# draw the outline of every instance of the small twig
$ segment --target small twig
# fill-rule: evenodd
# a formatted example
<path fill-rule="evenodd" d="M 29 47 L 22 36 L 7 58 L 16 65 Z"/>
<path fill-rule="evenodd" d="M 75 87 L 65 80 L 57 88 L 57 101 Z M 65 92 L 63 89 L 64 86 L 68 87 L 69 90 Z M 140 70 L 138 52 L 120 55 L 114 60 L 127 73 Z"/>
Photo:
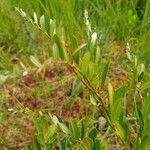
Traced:
<path fill-rule="evenodd" d="M 9 148 L 17 148 L 22 147 L 28 144 L 31 144 L 33 142 L 31 141 L 27 141 L 14 145 L 9 145 Z"/>

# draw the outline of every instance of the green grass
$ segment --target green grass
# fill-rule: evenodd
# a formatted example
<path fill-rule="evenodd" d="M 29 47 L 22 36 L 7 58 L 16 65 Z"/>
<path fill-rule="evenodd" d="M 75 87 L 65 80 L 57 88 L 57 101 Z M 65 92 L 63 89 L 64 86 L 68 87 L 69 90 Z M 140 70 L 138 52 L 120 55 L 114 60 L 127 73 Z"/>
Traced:
<path fill-rule="evenodd" d="M 149 95 L 150 89 L 150 72 L 149 68 L 150 58 L 150 21 L 150 3 L 148 0 L 140 4 L 137 0 L 76 0 L 33 0 L 35 1 L 28 0 L 24 1 L 16 0 L 1 0 L 0 3 L 0 109 L 0 146 L 3 148 L 17 148 L 41 150 L 50 150 L 56 149 L 65 150 L 69 149 L 78 150 L 83 150 L 118 149 L 131 149 L 136 150 L 140 149 L 144 150 L 150 147 L 149 119 L 150 113 L 150 99 Z M 7 132 L 3 132 L 7 127 Z M 26 133 L 21 130 L 25 129 Z"/>

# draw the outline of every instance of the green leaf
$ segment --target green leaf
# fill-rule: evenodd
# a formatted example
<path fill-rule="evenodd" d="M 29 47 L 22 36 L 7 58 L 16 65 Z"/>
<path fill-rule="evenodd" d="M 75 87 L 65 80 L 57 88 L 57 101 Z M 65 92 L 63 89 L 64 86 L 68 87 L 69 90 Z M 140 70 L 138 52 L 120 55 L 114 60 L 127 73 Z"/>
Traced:
<path fill-rule="evenodd" d="M 96 128 L 94 128 L 90 131 L 89 136 L 89 137 L 93 140 L 93 142 L 96 137 L 98 132 Z"/>
<path fill-rule="evenodd" d="M 82 137 L 81 136 L 80 130 L 77 124 L 77 121 L 73 120 L 71 120 L 69 124 L 69 128 L 74 138 L 77 140 Z"/>
<path fill-rule="evenodd" d="M 149 125 L 150 117 L 147 122 L 145 122 L 143 131 L 142 132 L 142 137 L 144 137 L 148 135 L 149 137 L 150 135 L 150 123 Z"/>
<path fill-rule="evenodd" d="M 66 103 L 67 109 L 69 109 L 70 110 L 72 106 L 72 105 L 76 99 L 78 95 L 82 92 L 82 86 L 81 82 L 78 78 L 76 79 L 75 79 L 72 86 L 72 90 L 71 95 L 68 100 L 67 105 Z"/>
<path fill-rule="evenodd" d="M 109 145 L 106 139 L 104 138 L 102 139 L 101 140 L 101 149 L 104 150 L 108 150 L 109 149 Z"/>
<path fill-rule="evenodd" d="M 99 45 L 96 49 L 96 54 L 95 63 L 98 64 L 100 63 L 101 51 Z"/>
<path fill-rule="evenodd" d="M 59 122 L 58 118 L 54 115 L 53 117 L 52 115 L 52 120 L 56 126 Z"/>
<path fill-rule="evenodd" d="M 60 56 L 58 47 L 57 46 L 55 42 L 52 48 L 52 55 L 53 59 L 58 61 L 59 59 L 60 61 Z"/>
<path fill-rule="evenodd" d="M 79 95 L 80 94 L 82 90 L 82 86 L 81 81 L 77 78 L 73 83 L 71 95 L 71 97 L 75 97 Z"/>
<path fill-rule="evenodd" d="M 91 39 L 91 43 L 93 47 L 96 43 L 97 39 L 97 33 L 95 31 L 93 34 L 92 32 Z"/>
<path fill-rule="evenodd" d="M 49 30 L 51 38 L 55 33 L 56 35 L 56 20 L 54 20 L 50 19 L 50 32 Z"/>
<path fill-rule="evenodd" d="M 133 150 L 141 150 L 141 146 L 140 148 L 141 144 L 140 146 L 140 140 L 141 139 L 137 138 L 132 147 Z"/>
<path fill-rule="evenodd" d="M 148 82 L 144 83 L 143 84 L 140 88 L 141 91 L 148 89 L 150 89 L 150 82 L 146 81 Z"/>
<path fill-rule="evenodd" d="M 36 12 L 33 13 L 34 23 L 37 24 L 38 24 L 38 21 Z"/>
<path fill-rule="evenodd" d="M 53 143 L 56 138 L 57 134 L 56 133 L 57 129 L 56 125 L 50 125 L 48 128 L 48 130 L 46 134 L 46 140 L 48 144 L 49 144 Z"/>
<path fill-rule="evenodd" d="M 52 118 L 52 120 L 54 123 L 54 124 L 59 126 L 62 131 L 66 134 L 69 134 L 69 130 L 66 125 L 60 122 L 59 122 L 58 118 L 54 115 Z"/>
<path fill-rule="evenodd" d="M 81 70 L 84 74 L 88 74 L 88 72 L 90 61 L 91 56 L 89 52 L 86 52 L 83 57 L 81 61 L 80 59 L 80 66 Z"/>
<path fill-rule="evenodd" d="M 58 124 L 60 128 L 65 134 L 69 134 L 70 133 L 69 130 L 65 124 L 59 122 Z"/>
<path fill-rule="evenodd" d="M 95 97 L 92 95 L 90 95 L 90 101 L 92 105 L 96 106 L 97 105 Z"/>
<path fill-rule="evenodd" d="M 114 91 L 112 86 L 110 82 L 108 85 L 108 92 L 109 96 L 110 108 L 112 111 L 114 100 Z"/>
<path fill-rule="evenodd" d="M 143 150 L 147 150 L 147 149 L 150 144 L 150 136 L 148 135 L 144 137 L 141 142 L 141 149 Z"/>
<path fill-rule="evenodd" d="M 124 133 L 125 141 L 128 142 L 129 142 L 130 136 L 131 134 L 129 133 L 131 133 L 129 128 L 129 124 L 127 120 L 126 119 L 126 118 L 122 112 L 122 115 L 120 117 L 119 123 L 122 127 L 124 129 Z"/>
<path fill-rule="evenodd" d="M 72 55 L 74 55 L 84 48 L 86 47 L 87 43 L 84 43 L 82 44 L 74 51 Z"/>
<path fill-rule="evenodd" d="M 93 150 L 101 150 L 101 147 L 100 140 L 96 139 L 94 141 L 94 145 Z"/>
<path fill-rule="evenodd" d="M 90 82 L 94 84 L 95 82 L 96 84 L 99 78 L 99 66 L 96 64 L 92 62 L 90 62 L 89 67 L 89 74 L 88 75 L 90 81 L 92 81 Z"/>
<path fill-rule="evenodd" d="M 43 14 L 40 18 L 39 24 L 40 22 L 40 27 L 43 29 L 45 29 L 45 18 Z"/>
<path fill-rule="evenodd" d="M 142 113 L 144 122 L 146 122 L 149 117 L 150 119 L 150 96 L 148 96 L 144 101 L 143 108 L 142 109 Z"/>
<path fill-rule="evenodd" d="M 42 67 L 42 65 L 39 61 L 38 59 L 33 56 L 30 56 L 30 59 L 34 65 L 40 68 Z"/>
<path fill-rule="evenodd" d="M 35 150 L 42 150 L 42 146 L 35 137 L 32 142 L 32 149 Z"/>
<path fill-rule="evenodd" d="M 81 141 L 82 145 L 82 149 L 85 150 L 93 150 L 93 143 L 91 139 L 87 137 L 86 137 Z"/>
<path fill-rule="evenodd" d="M 68 56 L 66 52 L 62 47 L 59 39 L 57 35 L 55 34 L 54 33 L 53 39 L 57 46 L 59 50 L 59 55 L 61 59 L 63 59 L 68 60 Z"/>
<path fill-rule="evenodd" d="M 143 80 L 144 76 L 144 72 L 142 72 L 138 77 L 138 82 L 141 82 Z"/>
<path fill-rule="evenodd" d="M 115 91 L 114 97 L 115 101 L 117 99 L 123 98 L 128 89 L 127 86 L 123 86 L 121 87 Z"/>
<path fill-rule="evenodd" d="M 39 144 L 44 145 L 44 138 L 42 130 L 42 118 L 40 117 L 36 120 L 35 125 L 35 126 L 37 134 L 37 139 L 39 143 Z"/>
<path fill-rule="evenodd" d="M 132 56 L 129 51 L 126 51 L 127 58 L 132 62 L 133 60 Z"/>
<path fill-rule="evenodd" d="M 111 110 L 111 119 L 112 123 L 114 123 L 118 121 L 120 116 L 121 115 L 123 106 L 122 99 L 118 99 L 120 100 L 115 100 L 113 103 Z"/>
<path fill-rule="evenodd" d="M 101 90 L 105 89 L 104 88 L 105 82 L 109 69 L 109 64 L 110 66 L 109 62 L 107 63 L 106 64 L 102 73 L 101 84 Z"/>
<path fill-rule="evenodd" d="M 138 107 L 138 106 L 135 102 L 134 105 L 134 112 L 137 119 L 141 126 L 143 125 L 143 120 L 144 122 L 143 117 L 143 116 L 139 108 Z"/>
<path fill-rule="evenodd" d="M 126 139 L 126 133 L 124 129 L 119 122 L 116 122 L 114 125 L 116 132 L 118 135 L 119 137 L 120 135 L 120 137 L 124 142 Z"/>

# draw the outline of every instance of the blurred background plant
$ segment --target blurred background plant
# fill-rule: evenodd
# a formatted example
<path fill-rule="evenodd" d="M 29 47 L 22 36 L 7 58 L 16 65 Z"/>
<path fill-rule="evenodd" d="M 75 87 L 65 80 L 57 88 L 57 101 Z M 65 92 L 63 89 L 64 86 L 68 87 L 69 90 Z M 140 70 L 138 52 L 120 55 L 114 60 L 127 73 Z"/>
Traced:
<path fill-rule="evenodd" d="M 45 112 L 45 108 L 37 109 L 38 115 L 33 112 L 28 116 L 35 125 L 35 134 L 34 139 L 25 145 L 26 149 L 73 149 L 94 150 L 115 148 L 122 149 L 148 149 L 150 142 L 149 128 L 150 104 L 149 100 L 150 80 L 149 71 L 150 55 L 149 51 L 150 43 L 150 2 L 137 0 L 104 0 L 100 1 L 96 0 L 48 0 L 28 0 L 24 1 L 20 0 L 0 0 L 0 7 L 0 82 L 2 94 L 0 96 L 2 107 L 2 112 L 7 113 L 3 109 L 7 103 L 3 102 L 9 98 L 9 93 L 18 103 L 22 110 L 26 115 L 26 108 L 22 108 L 19 100 L 12 94 L 8 92 L 13 86 L 11 80 L 15 85 L 20 82 L 20 78 L 26 76 L 23 83 L 27 86 L 31 85 L 35 83 L 37 87 L 29 87 L 29 93 L 24 96 L 25 90 L 20 93 L 21 97 L 28 97 L 30 103 L 35 109 L 41 103 L 41 99 L 47 102 L 48 98 L 48 93 L 54 89 L 48 86 L 48 82 L 45 78 L 48 76 L 51 80 L 55 76 L 53 70 L 47 71 L 50 64 L 54 61 L 61 64 L 60 69 L 64 65 L 68 66 L 67 70 L 71 70 L 74 74 L 71 84 L 71 89 L 68 95 L 63 94 L 66 101 L 62 110 L 66 116 L 68 110 L 72 113 L 82 109 L 75 105 L 77 99 L 80 99 L 79 104 L 82 108 L 87 105 L 90 107 L 85 116 L 79 111 L 80 115 L 74 119 L 73 117 L 67 121 L 63 120 L 63 117 L 58 116 Z M 0 145 L 7 147 L 6 139 L 0 137 Z M 61 84 L 66 83 L 66 80 L 62 77 Z M 59 93 L 55 93 L 53 98 L 58 97 Z M 64 71 L 59 74 L 56 70 L 58 78 Z M 7 117 L 2 113 L 1 118 Z M 54 85 L 56 90 L 58 85 Z M 37 74 L 36 78 L 33 72 Z"/>

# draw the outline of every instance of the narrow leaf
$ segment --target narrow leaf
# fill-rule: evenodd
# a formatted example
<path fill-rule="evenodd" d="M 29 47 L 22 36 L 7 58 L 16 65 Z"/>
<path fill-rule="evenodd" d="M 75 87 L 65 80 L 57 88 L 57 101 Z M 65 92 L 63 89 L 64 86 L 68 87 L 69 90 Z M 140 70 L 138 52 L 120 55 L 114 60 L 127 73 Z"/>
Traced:
<path fill-rule="evenodd" d="M 60 128 L 65 134 L 69 134 L 69 130 L 65 124 L 59 122 L 58 124 Z"/>
<path fill-rule="evenodd" d="M 34 23 L 37 24 L 38 24 L 37 14 L 34 12 L 33 16 L 34 18 Z"/>
<path fill-rule="evenodd" d="M 150 116 L 150 96 L 148 96 L 144 101 L 143 107 L 142 110 L 143 118 L 145 122 Z"/>
<path fill-rule="evenodd" d="M 42 29 L 45 29 L 45 18 L 43 14 L 40 18 L 40 25 Z"/>
<path fill-rule="evenodd" d="M 110 82 L 108 85 L 108 88 L 109 97 L 110 107 L 111 111 L 112 110 L 114 101 L 114 91 L 112 86 Z"/>
<path fill-rule="evenodd" d="M 82 143 L 82 149 L 85 150 L 93 150 L 93 143 L 91 139 L 87 137 L 86 137 L 81 141 Z"/>
<path fill-rule="evenodd" d="M 41 68 L 42 64 L 40 63 L 38 59 L 33 56 L 30 56 L 30 59 L 34 65 L 40 68 Z"/>
<path fill-rule="evenodd" d="M 118 99 L 120 100 L 114 101 L 114 102 L 111 109 L 111 117 L 112 123 L 114 123 L 118 121 L 122 111 L 122 99 Z"/>
<path fill-rule="evenodd" d="M 114 98 L 114 99 L 118 99 L 123 98 L 128 89 L 127 86 L 123 86 L 121 87 L 115 91 Z"/>
<path fill-rule="evenodd" d="M 53 39 L 57 46 L 59 50 L 59 55 L 61 59 L 66 59 L 64 60 L 68 59 L 67 53 L 66 52 L 62 47 L 59 39 L 57 35 L 55 34 L 54 33 Z"/>

